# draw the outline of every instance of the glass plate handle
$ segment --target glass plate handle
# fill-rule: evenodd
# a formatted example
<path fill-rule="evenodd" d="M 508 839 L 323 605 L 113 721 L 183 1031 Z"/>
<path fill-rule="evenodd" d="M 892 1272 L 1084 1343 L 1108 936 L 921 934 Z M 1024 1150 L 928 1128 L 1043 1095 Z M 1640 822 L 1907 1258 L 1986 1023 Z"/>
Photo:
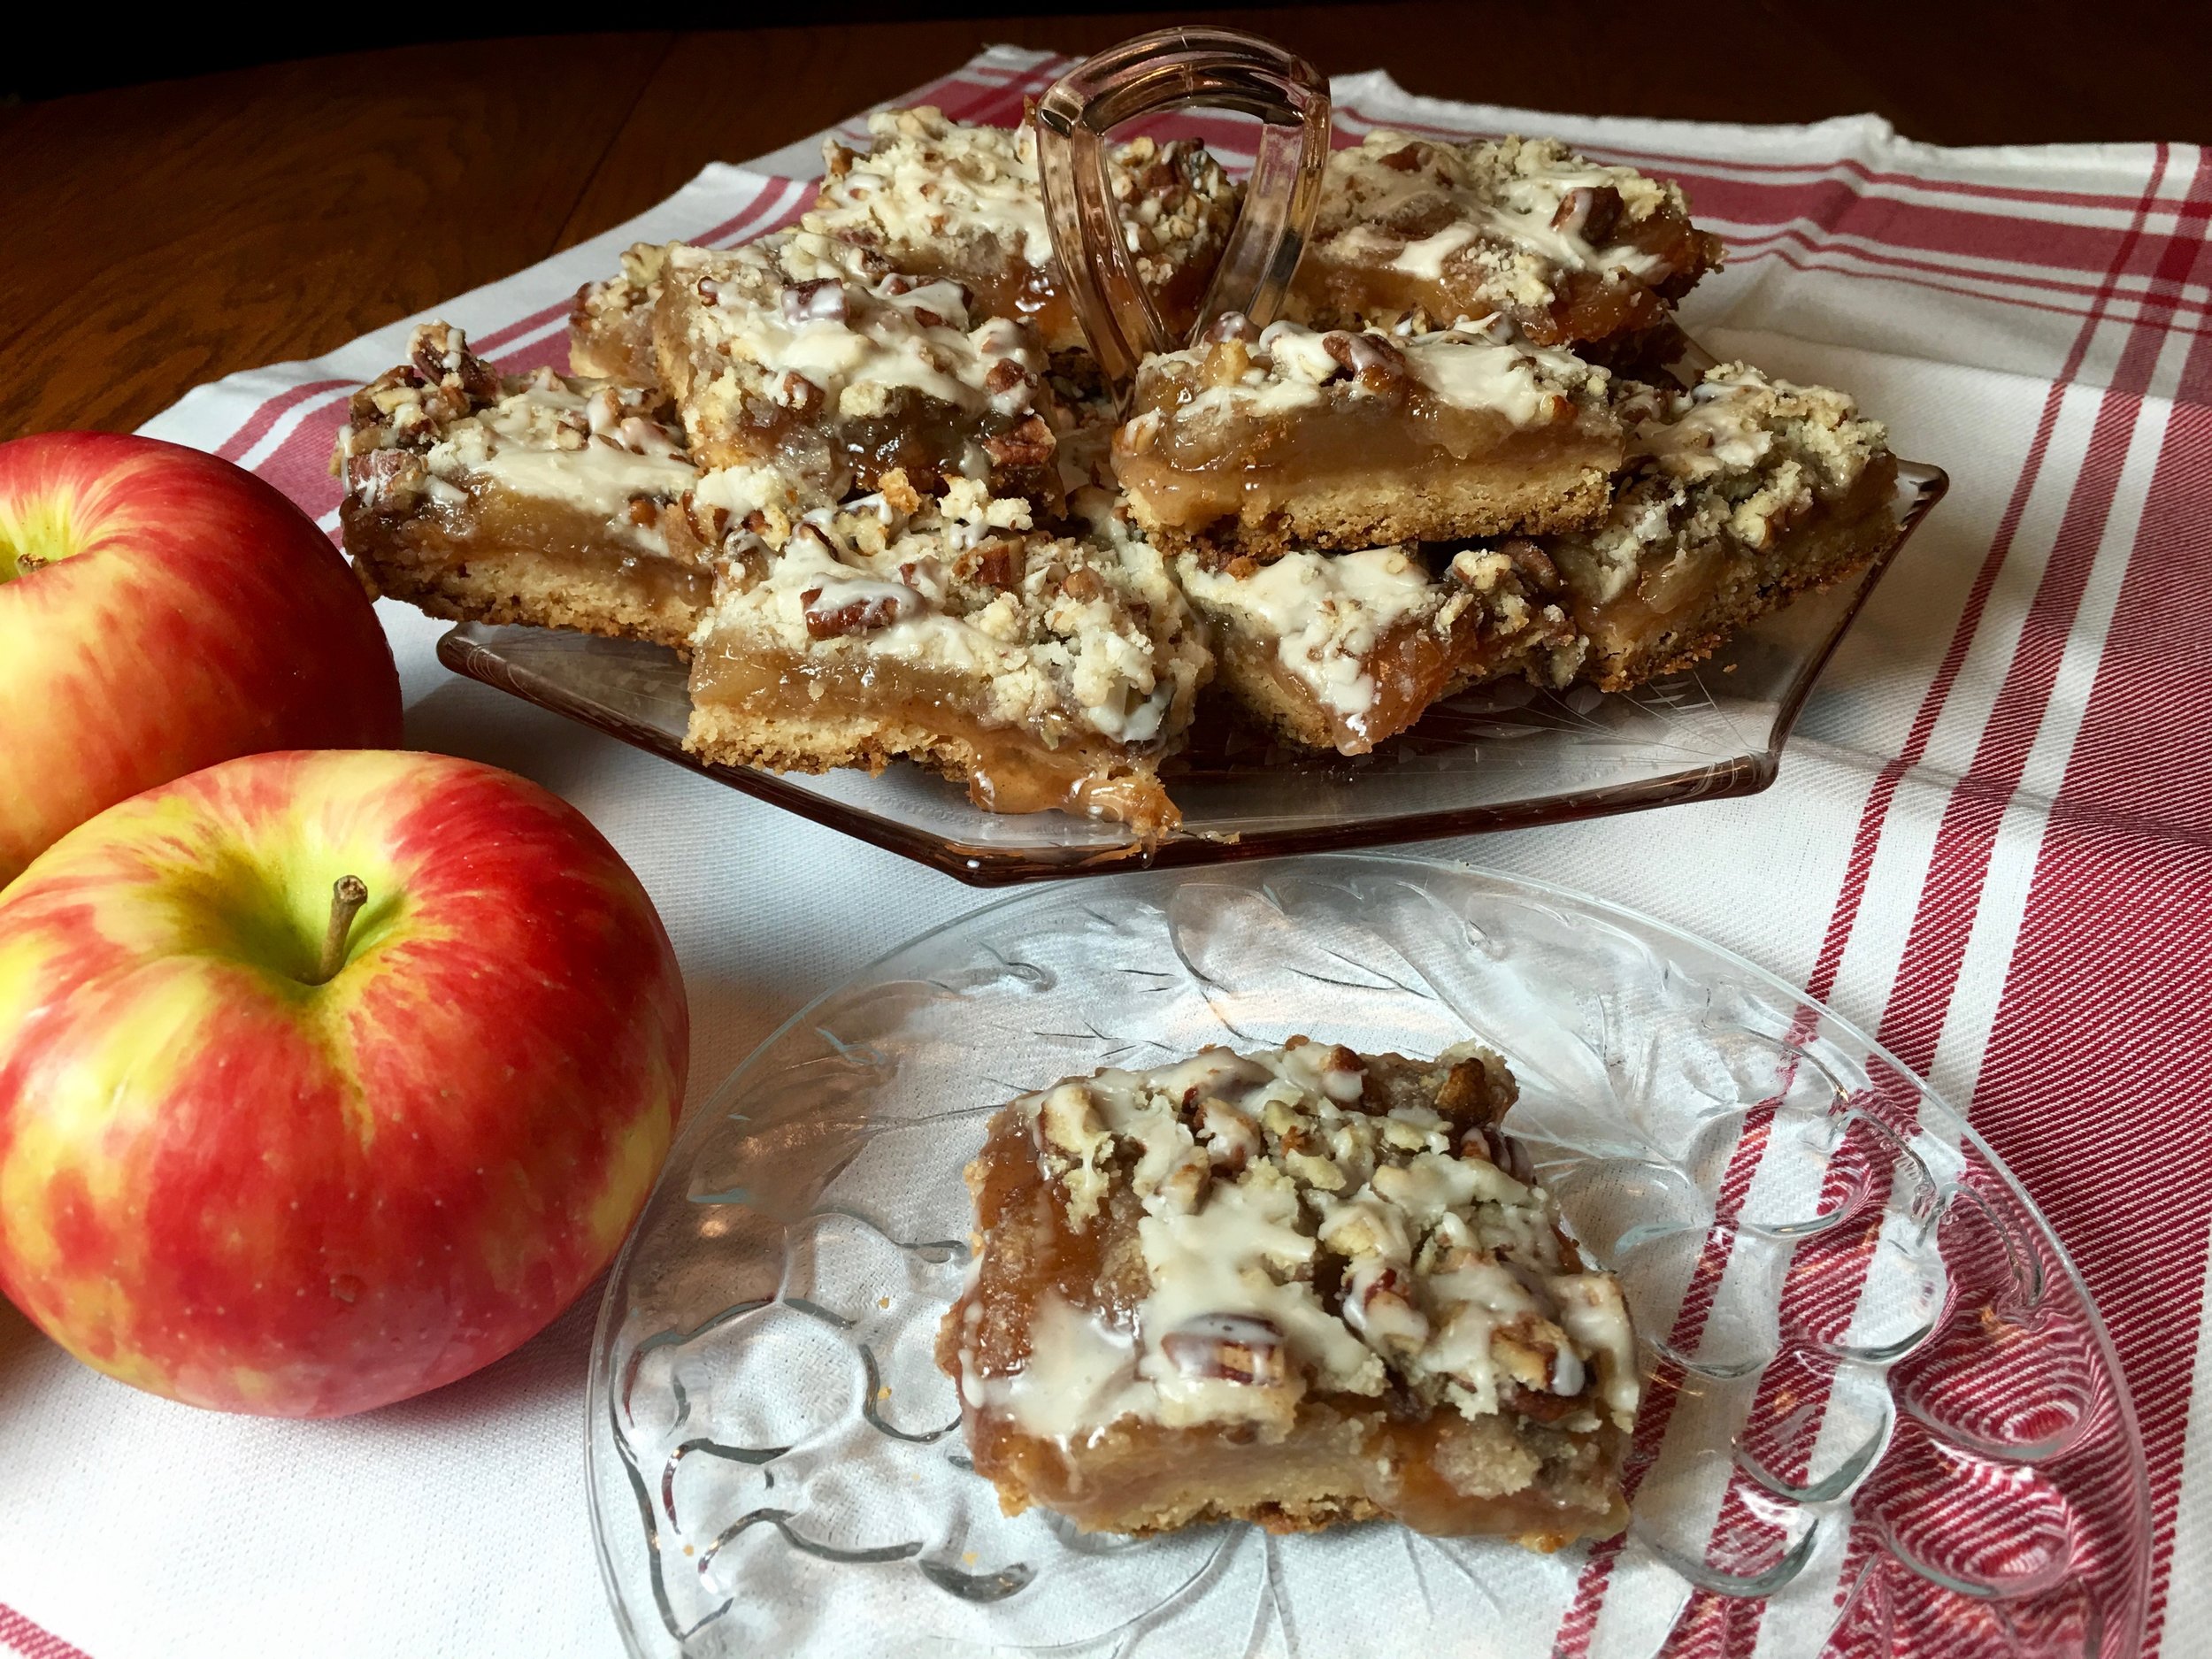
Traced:
<path fill-rule="evenodd" d="M 1263 326 L 1279 312 L 1311 227 L 1329 149 L 1331 101 L 1326 82 L 1310 65 L 1280 47 L 1241 30 L 1181 26 L 1141 35 L 1083 62 L 1051 86 L 1034 114 L 1043 196 L 1051 239 L 1078 315 L 1103 373 L 1116 386 L 1126 383 L 1144 355 L 1180 349 L 1141 281 L 1122 234 L 1107 167 L 1107 134 L 1132 119 L 1199 104 L 1255 115 L 1263 125 L 1241 210 L 1198 314 L 1192 339 L 1225 311 L 1240 311 Z"/>

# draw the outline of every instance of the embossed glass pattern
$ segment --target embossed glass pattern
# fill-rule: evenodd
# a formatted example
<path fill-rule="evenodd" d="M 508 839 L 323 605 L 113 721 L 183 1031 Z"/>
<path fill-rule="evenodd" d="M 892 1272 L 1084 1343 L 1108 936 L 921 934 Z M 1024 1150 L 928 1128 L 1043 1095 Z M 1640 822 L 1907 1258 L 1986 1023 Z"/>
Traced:
<path fill-rule="evenodd" d="M 1436 864 L 1366 856 L 1055 889 L 1001 902 L 913 942 L 793 1018 L 691 1122 L 606 1292 L 590 1391 L 589 1475 L 602 1566 L 634 1653 L 1146 1655 L 1554 1652 L 1631 1656 L 1756 1650 L 1763 1655 L 2131 1655 L 2138 1650 L 2148 1576 L 2148 1492 L 2132 1410 L 2103 1330 L 2064 1254 L 2014 1181 L 1957 1116 L 1861 1033 L 1740 958 L 1620 909 L 1529 881 Z M 1632 1462 L 1633 1522 L 1621 1542 L 1540 1558 L 1496 1541 L 1432 1540 L 1384 1524 L 1286 1539 L 1231 1524 L 1150 1540 L 1080 1535 L 1042 1512 L 1009 1519 L 964 1459 L 956 1392 L 931 1362 L 935 1325 L 961 1281 L 971 1211 L 960 1175 L 994 1110 L 1018 1093 L 1105 1064 L 1152 1065 L 1210 1043 L 1271 1047 L 1298 1033 L 1423 1055 L 1474 1033 L 1507 1056 L 1523 1088 L 1510 1120 L 1591 1255 L 1620 1275 L 1638 1323 L 1647 1389 Z"/>
<path fill-rule="evenodd" d="M 1107 137 L 1113 128 L 1144 118 L 1202 104 L 1259 117 L 1255 154 L 1238 219 L 1189 337 L 1225 311 L 1239 311 L 1263 326 L 1277 316 L 1310 231 L 1330 149 L 1331 104 L 1327 83 L 1309 63 L 1263 38 L 1229 28 L 1185 25 L 1139 35 L 1081 62 L 1048 89 L 1035 113 L 1041 182 L 1053 246 L 1093 352 L 1109 382 L 1125 383 L 1147 354 L 1174 350 L 1188 342 L 1171 334 L 1133 268 L 1107 173 Z"/>
<path fill-rule="evenodd" d="M 817 776 L 706 764 L 681 747 L 689 708 L 684 664 L 664 648 L 548 630 L 463 624 L 441 639 L 438 655 L 450 669 L 599 729 L 706 776 L 974 884 L 989 885 L 1396 843 L 1571 819 L 1764 789 L 1776 778 L 1783 746 L 1816 676 L 1895 549 L 1863 573 L 1745 628 L 1699 668 L 1612 695 L 1581 687 L 1554 694 L 1516 682 L 1472 691 L 1432 708 L 1410 732 L 1356 759 L 1268 744 L 1209 716 L 1164 774 L 1185 818 L 1180 830 L 1147 849 L 1119 826 L 1055 813 L 995 815 L 972 805 L 960 787 L 903 764 L 874 777 L 849 771 Z M 1947 487 L 1939 469 L 1902 464 L 1897 508 L 1909 534 Z"/>

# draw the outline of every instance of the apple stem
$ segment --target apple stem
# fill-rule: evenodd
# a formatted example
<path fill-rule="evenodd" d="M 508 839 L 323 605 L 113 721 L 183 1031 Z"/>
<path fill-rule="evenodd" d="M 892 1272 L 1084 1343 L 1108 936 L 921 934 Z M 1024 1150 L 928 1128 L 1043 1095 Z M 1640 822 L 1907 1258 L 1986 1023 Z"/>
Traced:
<path fill-rule="evenodd" d="M 348 873 L 334 882 L 331 911 L 318 971 L 311 983 L 319 985 L 328 982 L 343 964 L 347 942 L 356 916 L 367 901 L 367 888 L 360 878 Z"/>

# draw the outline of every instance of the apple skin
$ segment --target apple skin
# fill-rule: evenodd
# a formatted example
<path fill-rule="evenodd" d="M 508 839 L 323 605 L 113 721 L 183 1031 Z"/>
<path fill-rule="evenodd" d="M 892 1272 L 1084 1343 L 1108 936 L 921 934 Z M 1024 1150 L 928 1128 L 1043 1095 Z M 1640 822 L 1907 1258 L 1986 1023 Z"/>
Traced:
<path fill-rule="evenodd" d="M 580 812 L 534 783 L 478 763 L 426 754 L 354 751 L 248 756 L 153 788 L 66 833 L 0 895 L 0 1287 L 40 1327 L 86 1363 L 138 1387 L 198 1406 L 277 1416 L 324 1417 L 364 1410 L 442 1386 L 509 1353 L 564 1310 L 609 1262 L 646 1199 L 669 1145 L 687 1079 L 689 1015 L 668 936 L 635 876 Z M 335 880 L 351 873 L 368 889 L 335 976 L 314 985 Z"/>
<path fill-rule="evenodd" d="M 401 741 L 402 697 L 391 652 L 371 603 L 331 542 L 296 505 L 264 480 L 219 458 L 167 442 L 124 434 L 81 432 L 38 434 L 0 444 L 0 887 L 65 830 L 147 787 L 243 753 L 299 748 L 396 748 Z M 21 555 L 51 562 L 18 574 Z"/>

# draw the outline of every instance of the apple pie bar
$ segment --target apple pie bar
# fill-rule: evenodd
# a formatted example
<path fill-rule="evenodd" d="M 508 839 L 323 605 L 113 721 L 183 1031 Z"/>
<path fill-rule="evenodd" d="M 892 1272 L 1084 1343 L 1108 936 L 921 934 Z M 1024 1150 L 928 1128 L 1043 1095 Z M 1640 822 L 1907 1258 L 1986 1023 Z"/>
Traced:
<path fill-rule="evenodd" d="M 976 312 L 1030 321 L 1048 352 L 1064 353 L 1088 349 L 1052 249 L 1040 186 L 1033 129 L 1026 123 L 1015 131 L 951 121 L 932 106 L 880 111 L 870 118 L 870 147 L 859 151 L 832 138 L 825 142 L 826 179 L 802 227 L 877 250 L 895 268 L 919 277 L 953 280 L 969 288 Z M 1136 272 L 1178 339 L 1188 333 L 1235 216 L 1239 191 L 1201 142 L 1141 138 L 1111 149 L 1107 167 Z"/>
<path fill-rule="evenodd" d="M 722 517 L 693 499 L 699 476 L 651 392 L 608 381 L 563 378 L 546 369 L 505 379 L 468 349 L 463 331 L 434 321 L 413 329 L 408 360 L 353 395 L 334 464 L 347 485 L 341 512 L 346 549 L 371 592 L 407 601 L 440 618 L 567 628 L 682 645 L 712 588 L 711 549 L 723 531 Z"/>
<path fill-rule="evenodd" d="M 938 1362 L 959 1386 L 971 1455 L 1010 1514 L 1043 1505 L 1086 1529 L 1142 1534 L 1232 1517 L 1286 1533 L 1386 1517 L 1432 1535 L 1502 1535 L 1539 1551 L 1618 1532 L 1627 1519 L 1618 1475 L 1640 1395 L 1631 1319 L 1615 1279 L 1587 1269 L 1500 1122 L 1517 1092 L 1503 1061 L 1471 1041 L 1426 1062 L 1296 1039 L 1282 1049 L 1245 1056 L 1217 1048 L 1157 1071 L 1105 1071 L 1019 1099 L 996 1114 L 967 1176 L 978 1217 L 969 1284 L 940 1326 Z"/>
<path fill-rule="evenodd" d="M 1136 377 L 1133 417 L 1115 437 L 1114 466 L 1137 522 L 1162 546 L 1267 557 L 1296 547 L 1343 549 L 1575 527 L 1601 518 L 1624 449 L 1623 428 L 1607 405 L 1609 374 L 1563 351 L 1534 347 L 1502 319 L 1407 336 L 1346 329 L 1320 332 L 1286 320 L 1258 329 L 1239 313 L 1219 318 L 1200 346 L 1147 358 Z"/>
<path fill-rule="evenodd" d="M 950 478 L 977 479 L 998 496 L 1024 496 L 1056 509 L 1062 490 L 1054 459 L 1057 410 L 1032 331 L 1006 316 L 974 316 L 959 284 L 889 271 L 869 251 L 800 231 L 726 251 L 674 243 L 664 250 L 653 326 L 662 384 L 680 411 L 693 452 L 703 467 L 772 467 L 794 481 L 807 505 L 832 505 L 851 494 L 876 490 L 884 473 L 900 471 L 914 490 L 934 493 Z"/>
<path fill-rule="evenodd" d="M 613 380 L 641 388 L 659 387 L 660 375 L 651 326 L 667 250 L 661 244 L 640 242 L 625 250 L 616 276 L 580 288 L 570 313 L 570 367 L 576 375 Z"/>
<path fill-rule="evenodd" d="M 1242 558 L 1217 566 L 1194 554 L 1179 555 L 1175 566 L 1185 592 L 1211 630 L 1220 680 L 1244 711 L 1294 743 L 1359 755 L 1410 726 L 1432 704 L 1468 686 L 1517 676 L 1543 686 L 1563 686 L 1580 664 L 1585 646 L 1570 615 L 1548 595 L 1558 581 L 1535 543 L 1518 539 L 1498 548 L 1432 549 L 1399 546 L 1333 554 L 1301 549 L 1265 564 Z"/>
<path fill-rule="evenodd" d="M 1545 539 L 1536 552 L 1557 570 L 1564 600 L 1590 645 L 1582 676 L 1605 690 L 1622 688 L 1702 659 L 1737 629 L 1805 592 L 1853 574 L 1889 548 L 1901 532 L 1893 507 L 1897 467 L 1880 423 L 1860 417 L 1850 397 L 1825 388 L 1793 385 L 1740 362 L 1714 366 L 1693 389 L 1648 389 L 1632 402 L 1632 461 L 1601 526 Z"/>
<path fill-rule="evenodd" d="M 690 750 L 713 763 L 810 772 L 858 765 L 877 772 L 902 755 L 965 783 L 977 804 L 1002 813 L 1055 809 L 1126 824 L 1141 837 L 1166 831 L 1179 818 L 1157 777 L 1158 760 L 1180 742 L 1211 662 L 1201 633 L 1158 554 L 1141 541 L 1063 535 L 1035 527 L 1027 501 L 989 496 L 979 483 L 956 477 L 940 502 L 923 497 L 895 470 L 878 494 L 784 524 L 766 514 L 766 534 L 733 536 L 692 648 Z"/>
<path fill-rule="evenodd" d="M 1330 158 L 1312 236 L 1293 287 L 1293 313 L 1321 326 L 1386 326 L 1411 318 L 1434 326 L 1500 312 L 1540 344 L 1606 341 L 1661 322 L 1671 303 L 1722 260 L 1721 241 L 1692 225 L 1680 188 L 1626 168 L 1592 163 L 1556 140 L 1506 139 L 1454 144 L 1380 129 Z"/>

